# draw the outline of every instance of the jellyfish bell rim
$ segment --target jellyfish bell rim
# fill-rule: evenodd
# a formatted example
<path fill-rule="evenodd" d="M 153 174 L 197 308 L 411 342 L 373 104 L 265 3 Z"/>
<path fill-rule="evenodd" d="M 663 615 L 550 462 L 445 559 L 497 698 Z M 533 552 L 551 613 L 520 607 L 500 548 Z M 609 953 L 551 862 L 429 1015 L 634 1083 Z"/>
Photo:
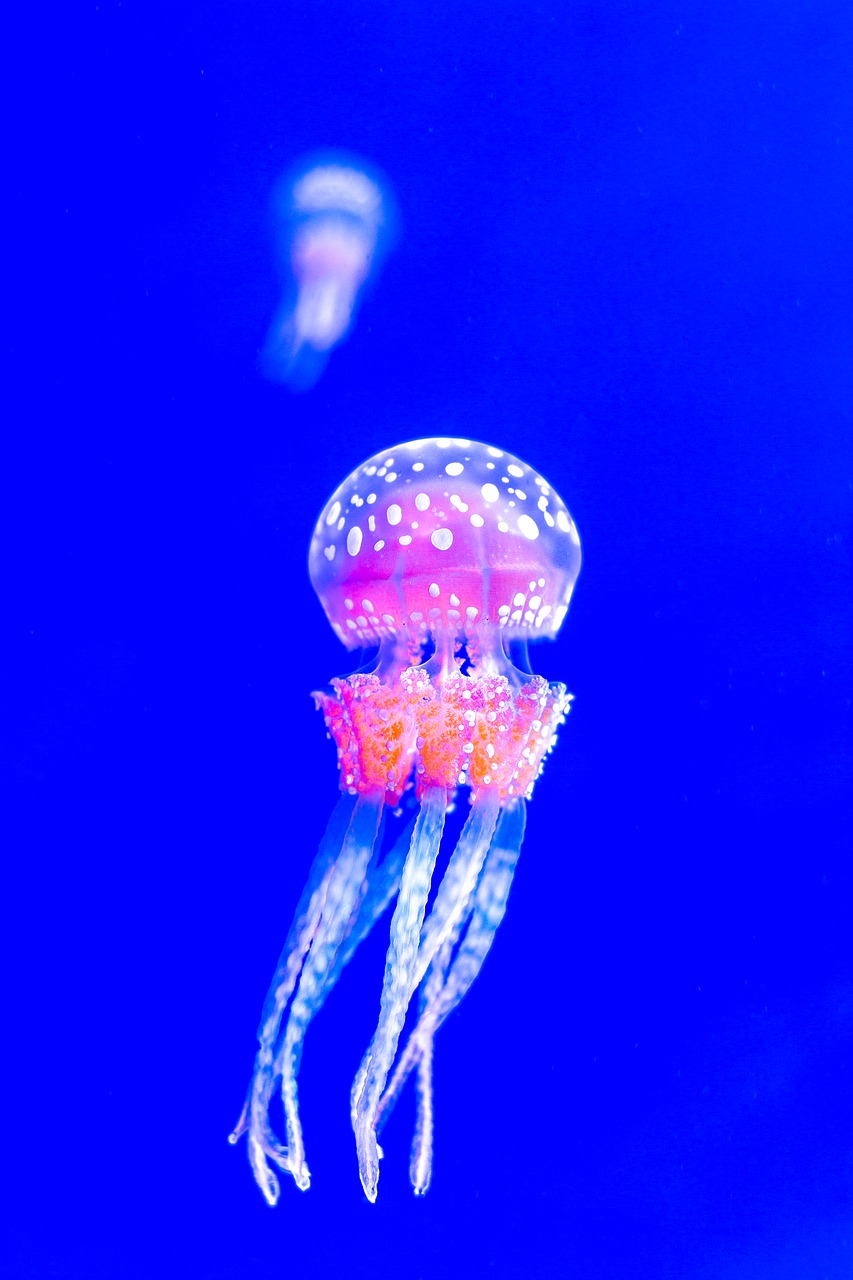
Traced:
<path fill-rule="evenodd" d="M 471 438 L 436 436 L 404 441 L 370 455 L 332 491 L 315 521 L 308 557 L 309 577 L 332 628 L 345 647 L 353 651 L 380 645 L 395 637 L 423 642 L 447 634 L 462 642 L 471 639 L 488 644 L 490 632 L 500 632 L 506 640 L 556 638 L 567 613 L 581 565 L 580 538 L 568 508 L 556 489 L 533 467 L 508 450 Z"/>

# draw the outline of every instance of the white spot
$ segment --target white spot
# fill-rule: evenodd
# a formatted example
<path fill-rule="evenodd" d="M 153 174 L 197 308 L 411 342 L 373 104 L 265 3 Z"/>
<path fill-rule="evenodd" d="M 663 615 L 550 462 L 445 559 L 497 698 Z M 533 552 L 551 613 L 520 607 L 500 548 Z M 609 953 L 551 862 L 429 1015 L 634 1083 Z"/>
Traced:
<path fill-rule="evenodd" d="M 334 558 L 335 552 L 335 545 L 328 545 L 324 550 L 324 554 L 326 558 L 330 561 Z"/>
<path fill-rule="evenodd" d="M 450 604 L 453 606 L 459 606 L 460 602 L 459 598 L 454 594 L 456 593 L 451 593 L 450 598 Z"/>
<path fill-rule="evenodd" d="M 464 470 L 464 464 L 457 462 L 446 464 L 445 471 L 446 474 L 454 477 L 460 475 Z"/>
<path fill-rule="evenodd" d="M 547 497 L 541 496 L 539 497 L 537 505 L 539 510 L 544 511 L 546 510 L 548 505 L 548 501 Z M 369 497 L 367 501 L 370 501 Z"/>
<path fill-rule="evenodd" d="M 390 504 L 386 512 L 388 523 L 393 526 L 394 526 L 400 523 L 402 519 L 402 512 L 401 507 L 397 504 Z"/>
<path fill-rule="evenodd" d="M 341 531 L 344 527 L 346 522 L 344 517 L 341 517 L 338 521 L 336 526 L 338 531 Z"/>
<path fill-rule="evenodd" d="M 341 510 L 341 505 L 339 501 L 335 501 L 327 513 L 325 520 L 326 524 L 330 526 L 338 520 Z"/>
<path fill-rule="evenodd" d="M 515 490 L 515 496 L 520 500 L 526 500 L 527 496 L 525 492 L 520 489 L 516 487 Z"/>
<path fill-rule="evenodd" d="M 378 469 L 376 474 L 380 477 L 386 476 L 387 467 L 383 466 Z"/>
<path fill-rule="evenodd" d="M 453 534 L 451 530 L 441 528 L 434 531 L 431 536 L 431 542 L 434 547 L 441 551 L 445 551 L 449 549 L 453 542 Z"/>
<path fill-rule="evenodd" d="M 512 601 L 513 605 L 517 607 L 522 606 L 525 602 L 526 597 L 524 593 L 520 592 L 515 594 Z"/>
<path fill-rule="evenodd" d="M 484 519 L 480 514 L 475 513 L 470 516 L 470 521 L 473 526 L 479 528 L 485 524 Z"/>
<path fill-rule="evenodd" d="M 395 624 L 395 620 L 394 616 L 387 613 L 382 615 L 383 620 L 387 625 L 391 626 Z"/>
<path fill-rule="evenodd" d="M 415 498 L 415 505 L 418 511 L 426 511 L 429 509 L 431 501 L 429 496 L 425 493 L 418 493 Z"/>
<path fill-rule="evenodd" d="M 535 520 L 527 514 L 521 514 L 518 519 L 518 527 L 520 532 L 529 540 L 535 540 L 539 535 L 539 528 Z"/>
<path fill-rule="evenodd" d="M 353 557 L 357 555 L 361 547 L 363 536 L 360 526 L 353 526 L 348 533 L 346 543 L 348 553 Z"/>
<path fill-rule="evenodd" d="M 436 583 L 432 583 L 429 587 L 429 594 L 434 598 L 440 596 L 440 586 Z"/>
<path fill-rule="evenodd" d="M 490 456 L 498 458 L 504 456 L 501 450 L 494 447 L 488 446 L 487 451 Z"/>
<path fill-rule="evenodd" d="M 543 514 L 545 522 L 548 527 L 553 528 L 555 523 L 554 519 L 549 512 L 545 511 L 544 510 Z"/>
<path fill-rule="evenodd" d="M 466 616 L 470 621 L 474 621 L 477 618 L 479 610 L 475 607 L 469 605 L 466 609 Z"/>
<path fill-rule="evenodd" d="M 535 595 L 530 598 L 529 603 L 530 608 L 535 611 L 539 609 L 541 602 L 541 596 Z"/>
<path fill-rule="evenodd" d="M 356 630 L 356 622 L 352 619 L 346 619 L 346 626 L 352 630 Z"/>
<path fill-rule="evenodd" d="M 500 494 L 496 486 L 489 482 L 480 487 L 482 496 L 487 503 L 493 503 L 499 500 Z"/>
<path fill-rule="evenodd" d="M 384 540 L 380 539 L 374 545 L 374 551 L 378 552 L 384 548 L 385 544 Z"/>
<path fill-rule="evenodd" d="M 415 462 L 412 466 L 412 471 L 419 472 L 423 470 L 425 465 L 423 462 Z"/>
<path fill-rule="evenodd" d="M 365 616 L 359 615 L 356 620 L 360 628 L 361 627 L 366 627 L 367 623 L 367 619 Z"/>
<path fill-rule="evenodd" d="M 353 609 L 355 603 L 350 599 L 345 597 L 344 603 L 346 608 L 349 610 Z"/>
<path fill-rule="evenodd" d="M 376 500 L 377 496 L 374 492 L 367 495 L 366 501 L 368 505 L 372 505 Z"/>
<path fill-rule="evenodd" d="M 498 610 L 499 617 L 507 617 L 510 613 L 510 606 L 506 605 L 501 605 Z"/>
<path fill-rule="evenodd" d="M 509 464 L 506 469 L 510 475 L 516 478 L 522 478 L 524 474 L 524 469 L 514 464 Z"/>
<path fill-rule="evenodd" d="M 556 520 L 558 528 L 562 531 L 567 533 L 571 530 L 571 525 L 565 510 L 559 510 L 557 513 Z"/>
<path fill-rule="evenodd" d="M 497 526 L 499 531 L 503 533 L 508 532 L 509 526 L 503 521 L 499 521 Z"/>
<path fill-rule="evenodd" d="M 370 600 L 366 599 L 362 599 L 362 606 L 367 614 L 372 614 L 374 611 L 374 606 Z"/>
<path fill-rule="evenodd" d="M 411 544 L 412 540 L 411 535 L 404 535 L 399 538 L 399 543 L 403 546 L 407 546 Z"/>
<path fill-rule="evenodd" d="M 377 473 L 377 469 L 375 465 L 366 468 L 364 473 L 368 476 L 372 476 Z"/>
<path fill-rule="evenodd" d="M 453 506 L 462 513 L 466 513 L 468 510 L 468 504 L 464 503 L 458 495 L 454 494 L 450 496 L 450 501 Z"/>
<path fill-rule="evenodd" d="M 370 532 L 375 532 L 376 524 L 375 517 L 371 514 L 368 518 L 368 528 Z"/>
<path fill-rule="evenodd" d="M 386 483 L 389 483 L 394 481 L 398 478 L 395 472 L 390 472 L 384 476 Z"/>

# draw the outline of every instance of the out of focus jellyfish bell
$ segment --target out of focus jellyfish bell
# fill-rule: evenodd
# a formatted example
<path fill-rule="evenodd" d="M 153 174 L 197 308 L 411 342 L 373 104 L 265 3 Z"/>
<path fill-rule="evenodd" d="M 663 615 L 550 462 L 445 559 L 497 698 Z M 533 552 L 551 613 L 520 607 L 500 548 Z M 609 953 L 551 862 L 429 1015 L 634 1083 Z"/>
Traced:
<path fill-rule="evenodd" d="M 479 971 L 503 916 L 524 831 L 525 805 L 571 700 L 564 687 L 528 672 L 526 641 L 558 633 L 582 562 L 578 534 L 564 502 L 540 474 L 502 449 L 462 439 L 427 439 L 407 443 L 377 454 L 354 471 L 330 498 L 319 517 L 308 554 L 311 579 L 330 622 L 347 648 L 377 648 L 374 663 L 314 694 L 337 748 L 342 793 L 300 902 L 262 1015 L 254 1074 L 244 1110 L 231 1141 L 246 1131 L 254 1176 L 270 1205 L 280 1192 L 273 1166 L 290 1174 L 303 1190 L 310 1182 L 298 1112 L 297 1079 L 305 1033 L 354 951 L 396 896 L 377 1026 L 352 1085 L 351 1110 L 362 1186 L 371 1202 L 376 1198 L 380 1155 L 378 1135 L 410 1073 L 417 1075 L 418 1111 L 409 1171 L 416 1194 L 427 1191 L 432 1169 L 432 1064 L 435 1033 L 467 991 Z M 470 809 L 428 914 L 426 908 L 448 807 L 459 787 L 468 789 Z M 389 851 L 380 857 L 380 828 L 387 813 L 403 827 Z M 273 1132 L 268 1107 L 280 1088 L 286 1132 L 283 1143 Z M 407 1012 L 417 990 L 420 1010 L 401 1046 Z"/>

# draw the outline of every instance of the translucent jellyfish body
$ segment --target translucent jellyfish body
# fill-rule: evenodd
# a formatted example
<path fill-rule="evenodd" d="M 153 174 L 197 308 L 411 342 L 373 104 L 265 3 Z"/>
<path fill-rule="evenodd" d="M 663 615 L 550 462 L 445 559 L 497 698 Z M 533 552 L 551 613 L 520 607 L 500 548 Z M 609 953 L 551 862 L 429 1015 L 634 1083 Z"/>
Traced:
<path fill-rule="evenodd" d="M 299 171 L 281 185 L 276 205 L 280 259 L 286 283 L 285 296 L 273 322 L 261 358 L 261 367 L 268 376 L 303 391 L 313 385 L 324 369 L 330 351 L 344 339 L 352 323 L 364 284 L 376 270 L 389 241 L 394 220 L 392 199 L 382 178 L 353 162 L 327 158 Z"/>
<path fill-rule="evenodd" d="M 410 1073 L 416 1076 L 417 1116 L 409 1172 L 416 1193 L 424 1194 L 431 1180 L 433 1143 L 432 1065 L 436 1032 L 476 978 L 503 916 L 524 831 L 526 801 L 568 709 L 570 694 L 526 670 L 526 640 L 556 634 L 565 616 L 580 566 L 580 541 L 566 505 L 539 473 L 501 449 L 460 439 L 427 439 L 396 446 L 364 462 L 333 494 L 318 518 L 309 555 L 310 576 L 331 624 L 348 648 L 377 648 L 374 662 L 315 695 L 337 749 L 342 794 L 301 900 L 267 998 L 249 1096 L 232 1140 L 247 1131 L 251 1166 L 268 1203 L 275 1204 L 279 1189 L 274 1167 L 289 1173 L 303 1190 L 310 1182 L 298 1109 L 297 1081 L 305 1032 L 360 942 L 395 899 L 377 1026 L 352 1085 L 351 1111 L 361 1182 L 370 1201 L 376 1197 L 381 1151 L 377 1138 Z M 459 788 L 467 789 L 470 809 L 428 913 L 427 905 L 448 808 Z M 268 1109 L 278 1088 L 283 1102 L 285 1141 L 274 1135 Z M 387 814 L 403 827 L 396 840 L 379 838 Z M 406 1016 L 417 991 L 420 1003 L 403 1044 Z"/>

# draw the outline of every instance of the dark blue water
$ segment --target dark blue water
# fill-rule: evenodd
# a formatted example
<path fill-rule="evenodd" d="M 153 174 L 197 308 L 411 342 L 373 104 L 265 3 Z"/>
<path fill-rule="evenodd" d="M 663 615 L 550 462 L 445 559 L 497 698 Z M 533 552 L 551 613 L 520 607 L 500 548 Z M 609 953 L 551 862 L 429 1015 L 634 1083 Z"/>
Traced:
<path fill-rule="evenodd" d="M 15 43 L 6 350 L 4 773 L 8 782 L 5 962 L 4 1276 L 45 1278 L 494 1277 L 498 1280 L 842 1280 L 853 1275 L 853 882 L 851 870 L 851 19 L 843 4 L 450 4 L 313 2 L 74 6 Z M 529 460 L 564 494 L 584 538 L 585 564 L 561 639 L 533 650 L 534 669 L 568 683 L 577 701 L 531 804 L 527 840 L 506 920 L 478 984 L 436 1042 L 436 1170 L 429 1196 L 416 1202 L 406 1181 L 413 1099 L 406 1095 L 387 1130 L 378 1204 L 363 1200 L 348 1122 L 348 1087 L 376 1020 L 383 939 L 359 955 L 309 1034 L 301 1084 L 313 1186 L 305 1196 L 288 1184 L 274 1212 L 261 1201 L 242 1151 L 226 1145 L 249 1077 L 259 1005 L 336 792 L 335 759 L 307 693 L 352 666 L 316 605 L 304 564 L 314 518 L 330 492 L 364 457 L 399 440 L 445 433 L 489 440 Z M 297 397 L 257 376 L 256 359 L 278 298 L 268 205 L 276 179 L 298 157 L 320 146 L 351 148 L 383 168 L 397 192 L 401 236 L 353 331 L 313 390 Z"/>

